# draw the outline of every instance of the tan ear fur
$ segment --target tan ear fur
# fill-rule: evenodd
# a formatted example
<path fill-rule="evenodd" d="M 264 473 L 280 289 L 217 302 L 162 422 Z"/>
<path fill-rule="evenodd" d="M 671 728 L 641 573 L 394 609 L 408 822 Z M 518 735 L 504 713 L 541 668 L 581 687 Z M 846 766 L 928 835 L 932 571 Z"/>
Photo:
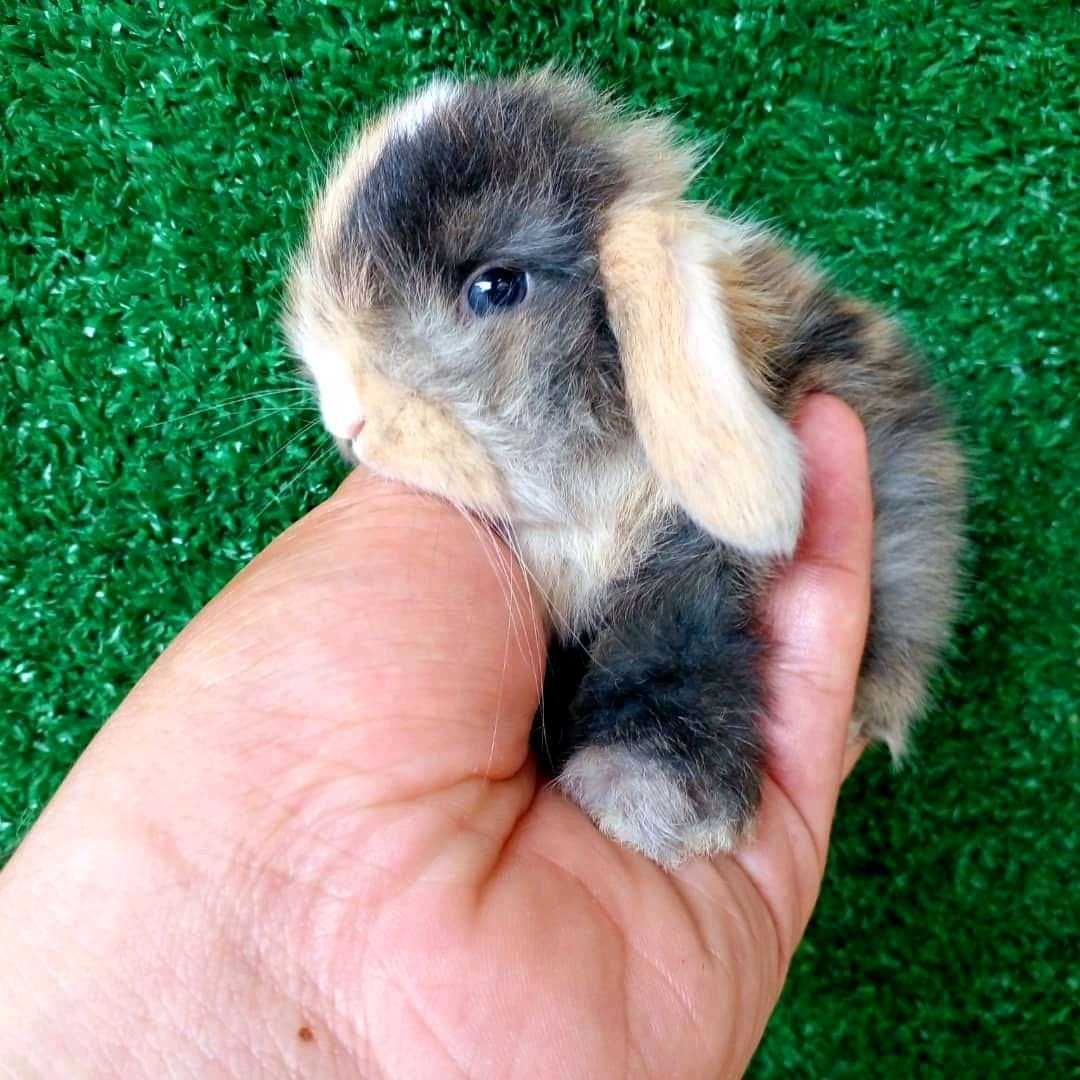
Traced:
<path fill-rule="evenodd" d="M 685 204 L 663 207 L 638 204 L 623 205 L 612 213 L 600 246 L 600 266 L 611 322 L 620 347 L 628 395 L 638 432 L 652 467 L 671 496 L 708 532 L 749 555 L 791 555 L 801 524 L 801 471 L 797 443 L 788 425 L 769 408 L 737 351 L 734 335 L 724 312 L 721 284 L 712 264 L 724 253 L 723 227 L 701 208 Z"/>

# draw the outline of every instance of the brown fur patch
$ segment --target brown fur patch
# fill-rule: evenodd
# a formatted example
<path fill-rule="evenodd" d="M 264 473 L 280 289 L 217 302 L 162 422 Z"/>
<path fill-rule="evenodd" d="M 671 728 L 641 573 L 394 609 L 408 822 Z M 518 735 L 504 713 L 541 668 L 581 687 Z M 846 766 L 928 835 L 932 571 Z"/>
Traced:
<path fill-rule="evenodd" d="M 808 263 L 772 241 L 767 234 L 759 230 L 734 226 L 737 248 L 719 255 L 710 264 L 719 286 L 721 298 L 740 360 L 760 391 L 775 404 L 778 391 L 775 364 L 777 355 L 790 331 L 791 314 L 819 286 L 820 278 Z"/>

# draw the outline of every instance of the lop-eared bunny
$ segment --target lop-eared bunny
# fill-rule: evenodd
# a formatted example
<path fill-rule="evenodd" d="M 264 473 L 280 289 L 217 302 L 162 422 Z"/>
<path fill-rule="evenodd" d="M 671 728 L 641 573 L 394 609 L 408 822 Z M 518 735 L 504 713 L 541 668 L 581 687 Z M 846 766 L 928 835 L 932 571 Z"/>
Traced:
<path fill-rule="evenodd" d="M 694 163 L 667 121 L 630 117 L 581 79 L 547 73 L 474 83 L 437 82 L 373 122 L 340 160 L 312 210 L 309 237 L 293 266 L 286 323 L 291 343 L 317 384 L 324 421 L 351 460 L 454 501 L 510 533 L 552 616 L 552 664 L 576 675 L 559 731 L 547 709 L 548 747 L 563 788 L 605 832 L 664 864 L 732 847 L 752 820 L 760 792 L 763 649 L 754 618 L 772 566 L 792 553 L 801 520 L 800 460 L 787 420 L 803 395 L 816 389 L 839 395 L 859 413 L 868 433 L 875 503 L 873 614 L 857 700 L 856 729 L 900 752 L 948 627 L 953 601 L 962 497 L 962 463 L 937 400 L 895 322 L 843 294 L 759 228 L 721 218 L 684 198 Z"/>

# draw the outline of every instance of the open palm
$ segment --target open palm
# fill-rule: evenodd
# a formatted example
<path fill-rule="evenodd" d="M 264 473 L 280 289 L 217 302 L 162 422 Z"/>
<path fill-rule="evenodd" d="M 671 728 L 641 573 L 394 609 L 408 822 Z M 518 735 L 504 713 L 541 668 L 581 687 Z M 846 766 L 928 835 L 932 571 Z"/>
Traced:
<path fill-rule="evenodd" d="M 799 557 L 778 582 L 767 622 L 777 644 L 770 665 L 769 773 L 756 838 L 732 856 L 690 863 L 672 875 L 609 841 L 535 771 L 527 741 L 542 674 L 544 630 L 521 573 L 494 539 L 441 502 L 359 474 L 262 554 L 199 615 L 149 672 L 98 737 L 0 879 L 0 964 L 27 974 L 30 989 L 0 990 L 0 1062 L 19 1075 L 164 1075 L 162 1067 L 208 1076 L 735 1076 L 746 1066 L 768 1018 L 819 888 L 835 799 L 844 772 L 847 723 L 867 616 L 871 511 L 861 428 L 843 405 L 818 397 L 798 420 L 808 464 L 808 519 Z"/>

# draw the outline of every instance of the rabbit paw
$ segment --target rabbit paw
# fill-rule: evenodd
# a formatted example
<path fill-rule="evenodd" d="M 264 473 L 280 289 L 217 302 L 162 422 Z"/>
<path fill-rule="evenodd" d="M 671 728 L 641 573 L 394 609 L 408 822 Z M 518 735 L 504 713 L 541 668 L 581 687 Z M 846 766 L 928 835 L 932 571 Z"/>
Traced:
<path fill-rule="evenodd" d="M 733 797 L 730 785 L 718 784 L 715 789 L 719 794 L 702 795 L 691 791 L 690 784 L 671 767 L 640 752 L 621 746 L 588 746 L 572 754 L 559 777 L 559 784 L 568 797 L 586 812 L 603 833 L 667 868 L 673 868 L 688 859 L 731 851 L 746 834 L 751 823 L 755 798 Z"/>

